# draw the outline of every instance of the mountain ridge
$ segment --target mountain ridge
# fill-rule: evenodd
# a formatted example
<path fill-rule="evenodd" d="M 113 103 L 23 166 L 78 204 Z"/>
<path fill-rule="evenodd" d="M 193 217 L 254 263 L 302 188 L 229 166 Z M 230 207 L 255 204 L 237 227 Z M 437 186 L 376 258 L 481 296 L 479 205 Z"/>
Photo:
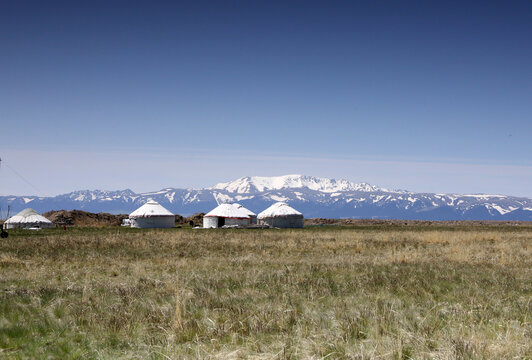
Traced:
<path fill-rule="evenodd" d="M 396 219 L 413 220 L 517 220 L 532 221 L 532 200 L 528 198 L 494 194 L 461 194 L 419 193 L 403 190 L 391 190 L 368 184 L 349 181 L 300 175 L 284 175 L 275 177 L 247 176 L 232 181 L 219 183 L 211 187 L 199 189 L 184 189 L 167 187 L 158 191 L 140 193 L 136 193 L 129 189 L 112 191 L 106 190 L 79 190 L 53 197 L 23 196 L 0 196 L 0 205 L 4 213 L 8 203 L 12 208 L 12 214 L 27 207 L 31 207 L 40 212 L 55 210 L 72 210 L 76 209 L 94 212 L 129 213 L 143 204 L 151 197 L 173 212 L 183 215 L 188 215 L 198 212 L 207 212 L 220 203 L 238 202 L 257 213 L 263 210 L 276 201 L 284 201 L 289 203 L 308 217 Z"/>
<path fill-rule="evenodd" d="M 219 183 L 212 187 L 206 188 L 208 190 L 225 190 L 229 192 L 248 193 L 252 187 L 257 191 L 262 192 L 268 190 L 277 190 L 289 188 L 307 188 L 324 192 L 350 191 L 390 191 L 364 182 L 360 183 L 353 182 L 343 179 L 338 180 L 334 179 L 325 178 L 302 175 L 281 175 L 283 176 L 271 177 L 249 176 L 240 178 L 230 182 L 223 183 Z"/>

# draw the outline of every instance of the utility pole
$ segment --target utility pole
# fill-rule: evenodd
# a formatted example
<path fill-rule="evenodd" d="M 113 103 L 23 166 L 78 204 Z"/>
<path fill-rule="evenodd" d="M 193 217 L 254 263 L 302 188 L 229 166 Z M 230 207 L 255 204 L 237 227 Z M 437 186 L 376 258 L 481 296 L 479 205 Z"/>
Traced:
<path fill-rule="evenodd" d="M 2 224 L 0 228 L 0 238 L 6 238 L 8 237 L 8 233 L 4 230 L 4 224 Z M 6 221 L 9 217 L 10 206 L 8 204 L 8 215 L 6 219 Z M 0 166 L 1 168 L 1 163 L 2 159 L 0 157 Z"/>

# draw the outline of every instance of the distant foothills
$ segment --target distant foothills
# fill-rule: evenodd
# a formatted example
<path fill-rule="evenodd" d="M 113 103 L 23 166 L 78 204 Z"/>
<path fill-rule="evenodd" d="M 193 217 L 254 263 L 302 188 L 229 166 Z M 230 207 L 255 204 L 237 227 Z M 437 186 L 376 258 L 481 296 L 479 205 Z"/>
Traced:
<path fill-rule="evenodd" d="M 200 212 L 207 212 L 221 203 L 230 203 L 237 202 L 257 213 L 278 201 L 284 201 L 303 213 L 305 217 L 338 218 L 397 219 L 412 220 L 488 220 L 511 221 L 532 221 L 532 200 L 527 198 L 499 195 L 475 194 L 468 195 L 458 194 L 417 193 L 403 190 L 390 190 L 363 183 L 299 175 L 287 175 L 276 177 L 245 177 L 229 182 L 202 189 L 190 189 L 168 188 L 153 192 L 137 194 L 128 189 L 118 191 L 92 190 L 82 190 L 52 197 L 24 196 L 0 196 L 0 210 L 5 217 L 8 204 L 13 214 L 29 206 L 39 212 L 54 210 L 70 210 L 77 209 L 92 212 L 129 213 L 143 204 L 149 199 L 153 199 L 174 213 L 186 216 Z"/>

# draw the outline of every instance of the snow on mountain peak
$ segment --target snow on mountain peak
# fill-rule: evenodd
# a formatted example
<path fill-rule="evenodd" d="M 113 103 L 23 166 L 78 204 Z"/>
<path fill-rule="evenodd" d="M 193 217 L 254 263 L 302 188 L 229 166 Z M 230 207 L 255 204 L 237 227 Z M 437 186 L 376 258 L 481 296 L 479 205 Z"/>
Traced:
<path fill-rule="evenodd" d="M 219 183 L 207 190 L 224 190 L 231 193 L 248 193 L 256 191 L 260 192 L 272 190 L 290 189 L 297 188 L 307 188 L 312 190 L 330 193 L 345 191 L 364 191 L 368 192 L 377 191 L 383 191 L 385 190 L 366 183 L 356 183 L 345 180 L 339 180 L 299 175 L 283 175 L 285 176 L 269 177 L 254 176 L 243 177 L 233 181 L 225 183 Z"/>

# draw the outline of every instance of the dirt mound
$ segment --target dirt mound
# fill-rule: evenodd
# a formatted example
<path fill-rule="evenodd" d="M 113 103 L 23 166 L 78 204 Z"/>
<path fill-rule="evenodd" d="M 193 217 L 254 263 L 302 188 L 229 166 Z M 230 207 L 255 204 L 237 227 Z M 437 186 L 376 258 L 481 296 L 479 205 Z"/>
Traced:
<path fill-rule="evenodd" d="M 51 211 L 42 214 L 56 225 L 83 226 L 117 226 L 121 225 L 123 219 L 128 218 L 128 215 L 124 214 L 115 215 L 107 213 L 92 213 L 78 210 L 67 211 L 63 210 Z"/>
<path fill-rule="evenodd" d="M 43 214 L 43 215 L 55 224 L 60 226 L 64 225 L 69 226 L 92 226 L 96 227 L 111 226 L 117 226 L 121 225 L 123 219 L 128 219 L 128 214 L 121 214 L 117 215 L 106 213 L 92 213 L 79 210 L 73 210 L 69 211 L 61 210 L 57 211 L 50 211 Z M 188 217 L 184 217 L 180 215 L 175 215 L 175 221 L 176 225 L 182 225 L 201 226 L 202 224 L 203 217 L 205 213 L 198 213 Z"/>
<path fill-rule="evenodd" d="M 195 226 L 202 226 L 203 224 L 203 218 L 205 214 L 206 213 L 198 213 L 186 218 L 187 222 L 192 225 Z"/>
<path fill-rule="evenodd" d="M 203 222 L 203 217 L 206 213 L 197 213 L 189 217 L 184 217 L 180 215 L 176 215 L 176 225 L 183 225 L 198 226 L 202 226 Z"/>

